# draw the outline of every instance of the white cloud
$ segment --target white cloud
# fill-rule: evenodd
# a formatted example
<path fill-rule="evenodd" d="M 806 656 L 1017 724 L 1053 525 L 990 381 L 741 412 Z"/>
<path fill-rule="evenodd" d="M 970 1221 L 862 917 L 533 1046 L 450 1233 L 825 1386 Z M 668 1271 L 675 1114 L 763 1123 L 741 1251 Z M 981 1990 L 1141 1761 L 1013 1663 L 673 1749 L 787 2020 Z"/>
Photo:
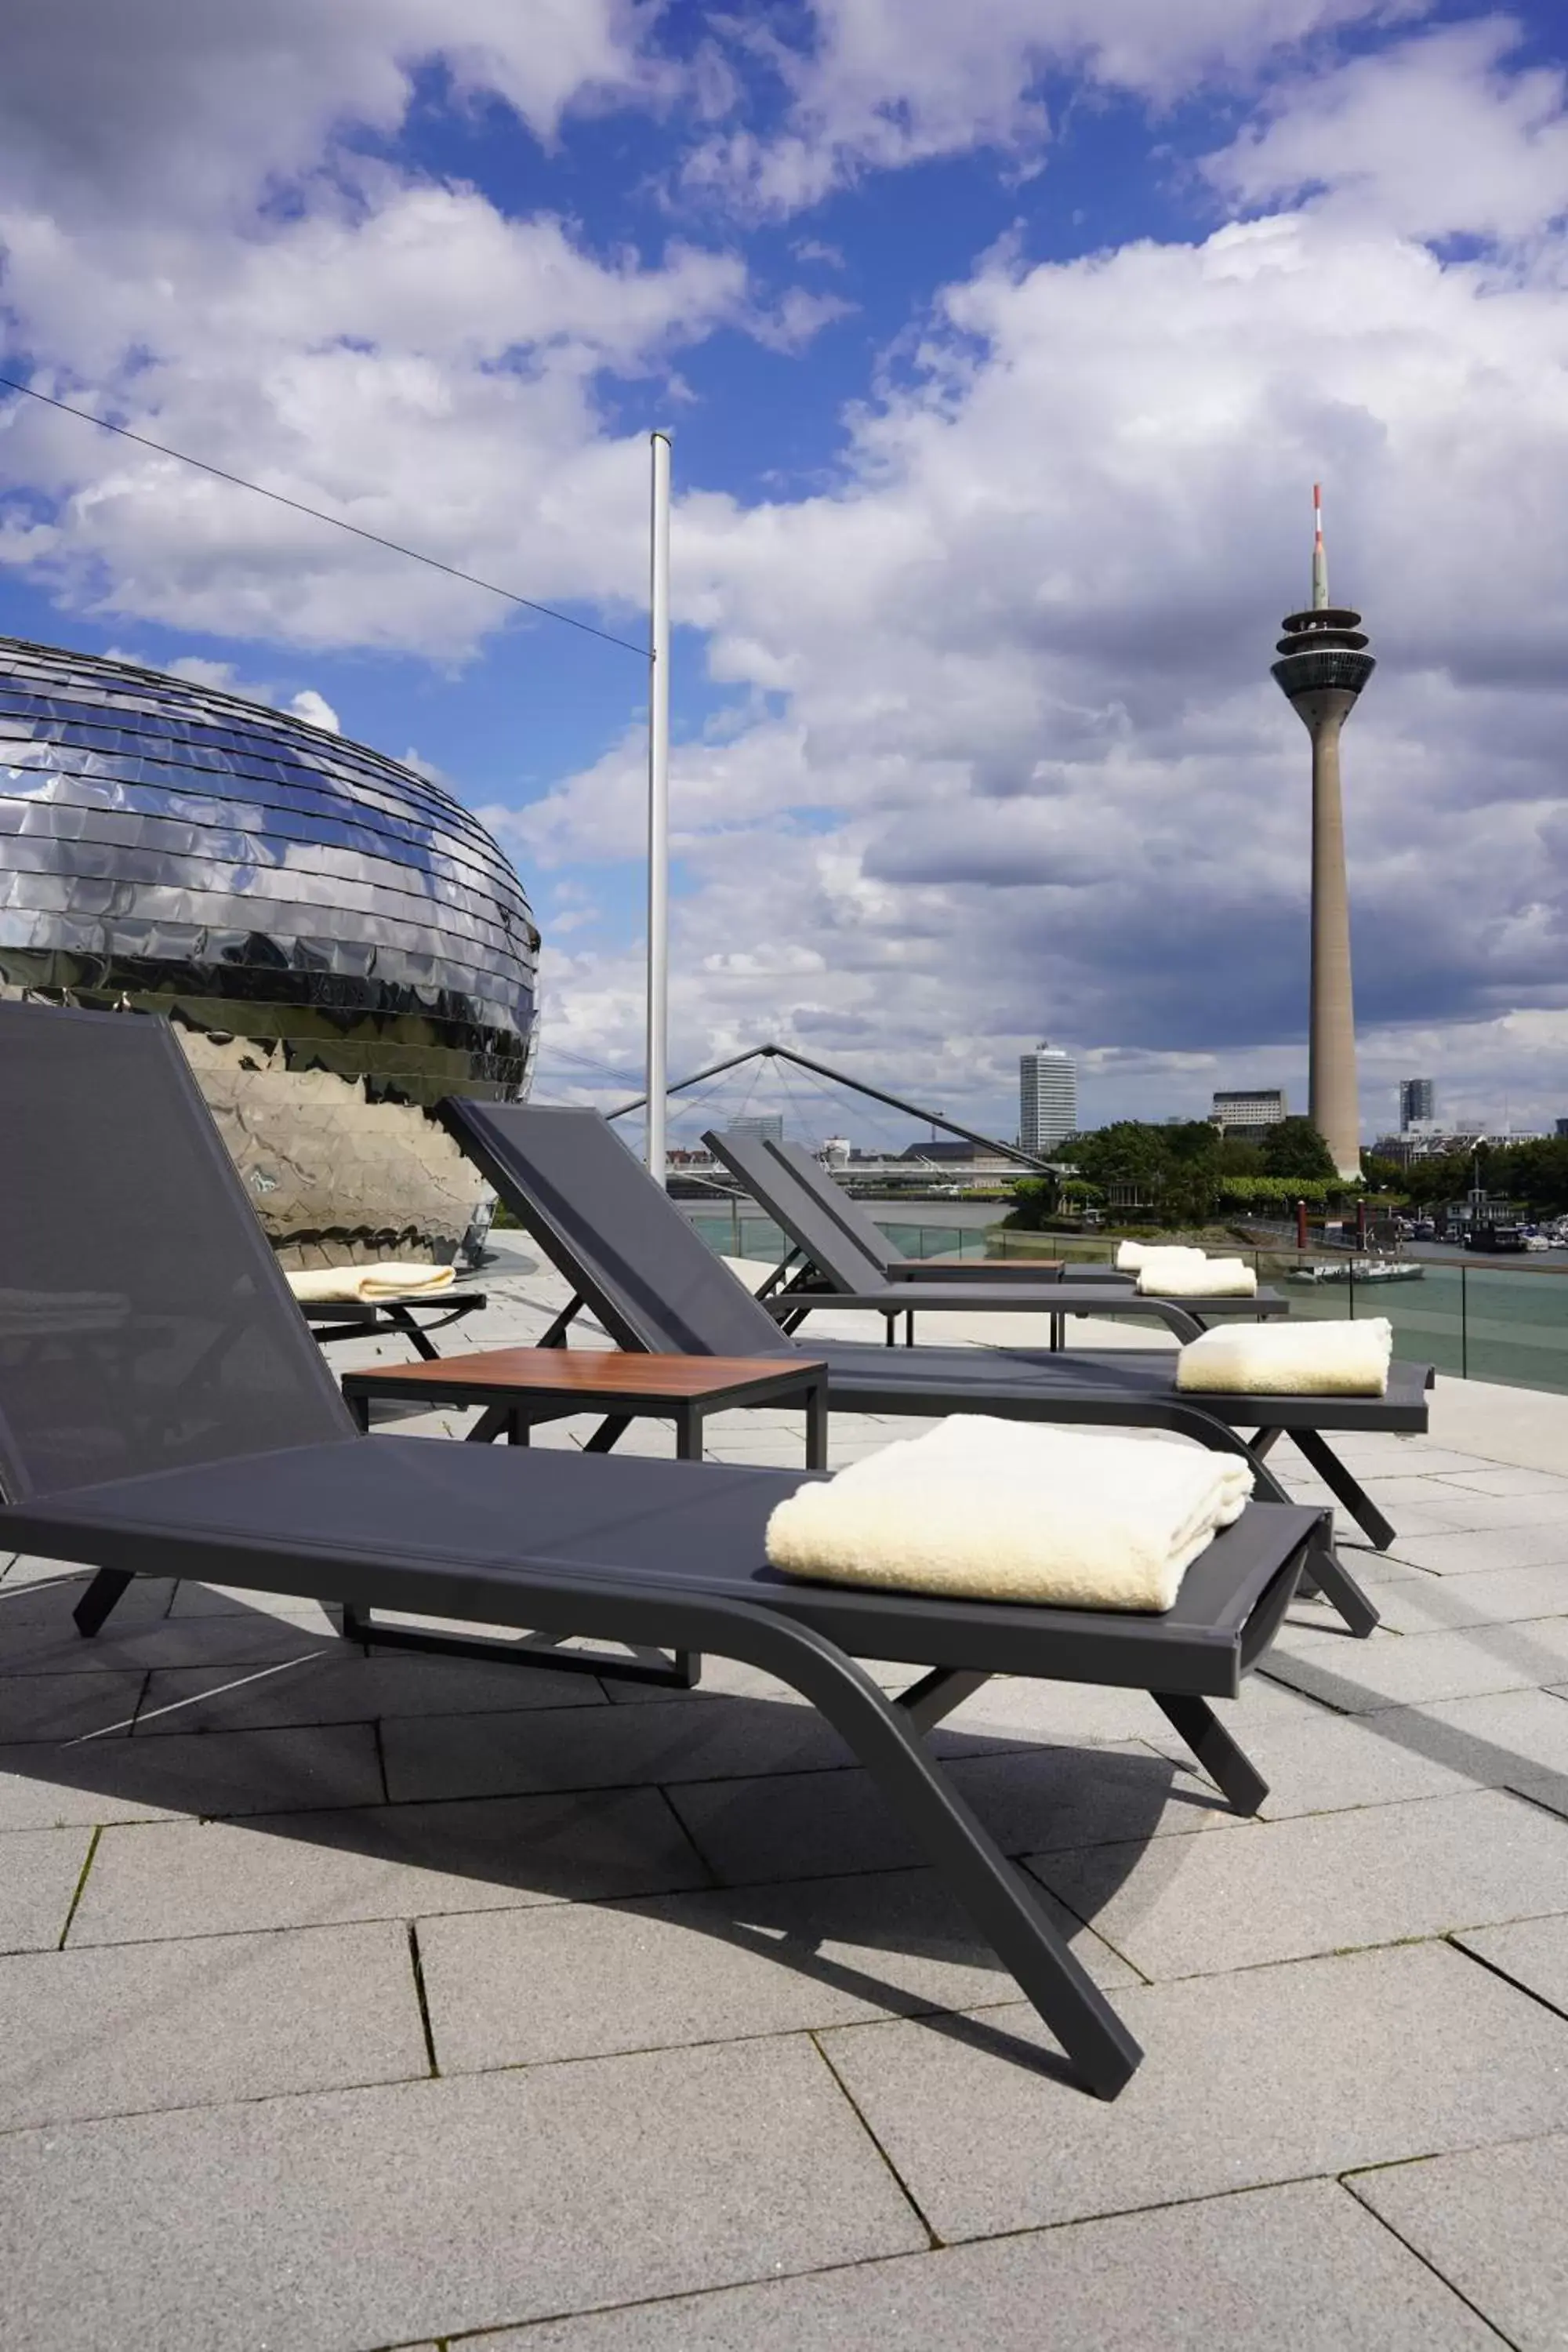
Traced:
<path fill-rule="evenodd" d="M 1264 114 L 1206 166 L 1215 184 L 1245 205 L 1259 205 L 1321 190 L 1364 226 L 1375 218 L 1400 234 L 1436 239 L 1457 235 L 1505 241 L 1532 236 L 1568 212 L 1568 75 L 1557 68 L 1511 69 L 1510 61 L 1523 37 L 1519 25 L 1506 16 L 1456 25 L 1280 88 L 1268 99 Z"/>
<path fill-rule="evenodd" d="M 266 185 L 316 169 L 334 134 L 346 130 L 390 135 L 404 122 L 418 68 L 438 66 L 463 94 L 498 95 L 538 139 L 550 140 L 574 101 L 658 95 L 669 72 L 639 52 L 637 13 L 629 0 L 245 0 L 245 5 L 191 5 L 184 0 L 53 0 L 7 12 L 5 74 L 0 79 L 0 146 L 11 186 L 77 225 L 133 205 L 143 217 L 233 222 Z"/>
<path fill-rule="evenodd" d="M 1205 81 L 1249 76 L 1264 61 L 1347 22 L 1419 12 L 1417 0 L 813 0 L 808 37 L 799 46 L 785 44 L 746 15 L 731 21 L 731 34 L 753 65 L 770 68 L 788 99 L 783 127 L 759 131 L 747 122 L 719 131 L 697 147 L 687 166 L 687 184 L 748 200 L 763 211 L 789 215 L 864 173 L 989 146 L 1026 170 L 1040 161 L 1051 132 L 1043 84 L 1053 71 L 1165 103 Z"/>
<path fill-rule="evenodd" d="M 309 505 L 546 603 L 588 594 L 642 601 L 645 485 L 639 443 L 603 433 L 595 393 L 598 372 L 657 369 L 667 348 L 742 312 L 747 274 L 739 258 L 675 244 L 657 268 L 593 258 L 552 218 L 510 222 L 473 190 L 380 183 L 359 205 L 343 202 L 229 239 L 199 230 L 110 229 L 70 236 L 45 214 L 0 209 L 7 298 L 34 348 L 64 363 L 39 371 L 39 387 L 71 399 L 80 383 L 107 388 L 119 423 Z M 54 503 L 51 542 L 22 538 L 13 560 L 46 564 L 73 600 L 94 609 L 238 635 L 460 653 L 496 620 L 496 601 L 132 446 L 97 438 L 77 421 L 16 403 L 0 418 L 0 486 L 23 485 Z"/>
<path fill-rule="evenodd" d="M 336 734 L 342 732 L 337 712 L 317 690 L 307 688 L 295 693 L 289 698 L 288 706 L 290 712 L 303 721 L 322 730 Z"/>
<path fill-rule="evenodd" d="M 677 509 L 676 604 L 733 702 L 726 725 L 676 755 L 675 1059 L 686 1067 L 776 1035 L 960 1111 L 1009 1103 L 1018 1047 L 1047 1033 L 1087 1054 L 1100 1108 L 1195 1108 L 1227 1077 L 1300 1080 L 1306 940 L 1306 740 L 1267 676 L 1278 616 L 1305 593 L 1308 484 L 1327 481 L 1334 587 L 1366 610 L 1381 667 L 1345 740 L 1357 956 L 1369 1089 L 1407 1059 L 1454 1084 L 1517 1087 L 1516 1113 L 1553 1108 L 1568 1009 L 1568 823 L 1562 814 L 1568 545 L 1542 522 L 1568 499 L 1568 307 L 1550 201 L 1558 152 L 1551 88 L 1509 71 L 1506 49 L 1443 37 L 1289 87 L 1210 169 L 1241 205 L 1296 190 L 1317 122 L 1325 196 L 1210 236 L 1034 268 L 1003 249 L 937 299 L 910 360 L 850 415 L 831 491 L 759 503 L 689 492 Z M 375 90 L 343 69 L 297 141 L 192 169 L 190 185 L 227 190 L 210 217 L 170 184 L 94 212 L 40 201 L 39 145 L 0 147 L 6 301 L 60 384 L 108 383 L 127 422 L 530 594 L 631 611 L 645 591 L 642 451 L 604 422 L 601 376 L 664 375 L 679 343 L 757 315 L 739 259 L 677 243 L 656 263 L 591 253 L 566 222 L 510 219 L 481 194 L 325 155 L 334 122 L 395 119 L 414 51 L 391 44 Z M 277 641 L 462 654 L 495 624 L 489 601 L 56 417 L 10 408 L 0 424 L 0 478 L 25 493 L 0 520 L 0 555 L 100 609 Z M 1075 58 L 1092 79 L 1164 97 L 1355 12 L 1314 1 L 937 9 L 895 43 L 905 13 L 838 0 L 809 56 L 773 61 L 789 83 L 793 126 L 755 168 L 845 173 L 992 139 L 1028 161 L 1038 58 Z M 644 753 L 634 733 L 528 809 L 488 811 L 522 863 L 574 887 L 546 969 L 552 1034 L 584 1070 L 641 1057 L 640 950 L 572 918 L 626 895 L 593 870 L 641 856 Z M 261 170 L 302 173 L 296 204 L 225 215 Z M 1453 230 L 1511 241 L 1508 255 L 1444 262 L 1420 240 Z M 1421 146 L 1441 152 L 1457 120 L 1472 130 L 1441 205 Z"/>
<path fill-rule="evenodd" d="M 724 740 L 678 747 L 671 817 L 688 893 L 677 905 L 676 1056 L 687 1067 L 776 1034 L 949 1106 L 1008 1101 L 1011 1055 L 1041 1033 L 1110 1055 L 1096 1085 L 1101 1106 L 1202 1108 L 1214 1084 L 1270 1073 L 1302 1092 L 1308 825 L 1307 740 L 1267 675 L 1279 615 L 1306 593 L 1310 482 L 1328 480 L 1334 588 L 1366 610 L 1381 667 L 1344 740 L 1358 970 L 1370 1090 L 1405 1056 L 1402 1036 L 1568 1007 L 1568 824 L 1561 815 L 1568 550 L 1539 520 L 1568 497 L 1568 316 L 1550 255 L 1527 270 L 1439 260 L 1382 227 L 1308 213 L 1222 230 L 1198 247 L 1152 246 L 1032 270 L 1002 255 L 942 299 L 918 382 L 859 415 L 843 488 L 788 505 L 688 498 L 676 530 L 678 610 L 708 630 L 713 675 L 771 703 Z M 640 856 L 644 821 L 641 742 L 632 738 L 510 822 L 524 867 Z M 595 1002 L 626 990 L 623 1053 L 636 1027 L 636 957 L 592 975 Z"/>

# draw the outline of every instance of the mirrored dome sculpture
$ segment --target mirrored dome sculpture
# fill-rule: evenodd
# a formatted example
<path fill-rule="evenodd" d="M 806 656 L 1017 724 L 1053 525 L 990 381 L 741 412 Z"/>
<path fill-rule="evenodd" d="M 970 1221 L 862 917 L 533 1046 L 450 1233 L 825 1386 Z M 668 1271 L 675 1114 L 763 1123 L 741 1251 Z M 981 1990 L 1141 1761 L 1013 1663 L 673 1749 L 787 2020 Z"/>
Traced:
<path fill-rule="evenodd" d="M 158 672 L 0 638 L 0 993 L 170 1017 L 269 1234 L 287 1264 L 311 1265 L 389 1255 L 452 1259 L 474 1224 L 486 1188 L 429 1114 L 450 1092 L 510 1099 L 527 1089 L 534 1036 L 537 931 L 519 878 L 493 838 L 447 792 L 411 769 L 284 713 Z"/>

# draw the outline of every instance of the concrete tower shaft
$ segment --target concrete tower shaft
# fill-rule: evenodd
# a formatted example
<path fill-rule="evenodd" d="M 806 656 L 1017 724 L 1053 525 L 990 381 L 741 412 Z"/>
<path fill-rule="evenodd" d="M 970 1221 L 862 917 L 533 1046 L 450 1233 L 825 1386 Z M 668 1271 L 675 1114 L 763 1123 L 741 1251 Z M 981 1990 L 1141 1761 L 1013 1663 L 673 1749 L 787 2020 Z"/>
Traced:
<path fill-rule="evenodd" d="M 1360 1132 L 1347 879 L 1339 748 L 1342 727 L 1375 667 L 1356 611 L 1330 606 L 1318 490 L 1314 485 L 1315 524 L 1311 607 L 1286 617 L 1272 674 L 1307 727 L 1312 744 L 1312 844 L 1309 1116 L 1321 1133 L 1339 1172 L 1346 1177 L 1360 1173 Z"/>

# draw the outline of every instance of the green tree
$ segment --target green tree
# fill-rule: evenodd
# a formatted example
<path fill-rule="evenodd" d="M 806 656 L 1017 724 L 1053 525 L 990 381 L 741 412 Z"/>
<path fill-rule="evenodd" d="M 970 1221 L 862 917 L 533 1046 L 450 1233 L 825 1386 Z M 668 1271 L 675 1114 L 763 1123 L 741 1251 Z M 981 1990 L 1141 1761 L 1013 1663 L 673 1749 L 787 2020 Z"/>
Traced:
<path fill-rule="evenodd" d="M 1261 1147 L 1264 1171 L 1272 1175 L 1306 1178 L 1335 1176 L 1336 1169 L 1321 1135 L 1310 1119 L 1300 1116 L 1285 1118 L 1268 1128 Z"/>

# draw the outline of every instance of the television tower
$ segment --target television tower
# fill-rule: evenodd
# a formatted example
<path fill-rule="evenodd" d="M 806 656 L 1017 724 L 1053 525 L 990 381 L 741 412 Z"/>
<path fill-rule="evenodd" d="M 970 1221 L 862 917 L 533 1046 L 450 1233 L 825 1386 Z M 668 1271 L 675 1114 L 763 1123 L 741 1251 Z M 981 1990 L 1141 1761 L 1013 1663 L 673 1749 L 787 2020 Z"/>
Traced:
<path fill-rule="evenodd" d="M 1342 726 L 1375 667 L 1357 612 L 1330 605 L 1319 485 L 1313 485 L 1314 530 L 1311 606 L 1286 617 L 1272 675 L 1309 730 L 1312 750 L 1312 851 L 1309 1116 L 1323 1137 L 1338 1171 L 1347 1177 L 1360 1173 L 1360 1131 L 1346 868 L 1339 752 Z"/>

